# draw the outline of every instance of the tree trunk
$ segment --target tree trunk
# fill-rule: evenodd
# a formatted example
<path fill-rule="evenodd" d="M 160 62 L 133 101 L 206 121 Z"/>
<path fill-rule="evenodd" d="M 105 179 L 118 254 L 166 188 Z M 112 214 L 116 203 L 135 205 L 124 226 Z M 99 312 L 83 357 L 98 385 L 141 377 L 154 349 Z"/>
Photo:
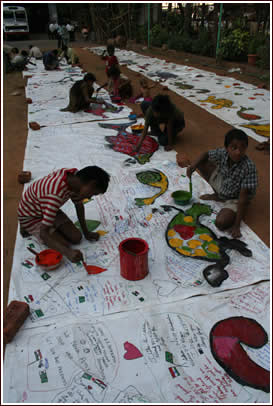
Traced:
<path fill-rule="evenodd" d="M 186 32 L 190 37 L 191 29 L 191 20 L 192 8 L 192 4 L 190 3 L 186 3 L 185 11 L 184 28 L 184 32 Z"/>
<path fill-rule="evenodd" d="M 158 19 L 157 23 L 161 26 L 162 26 L 162 4 L 160 3 L 158 4 L 157 5 L 157 19 Z"/>
<path fill-rule="evenodd" d="M 213 28 L 213 34 L 212 39 L 213 37 L 214 50 L 214 54 L 216 50 L 217 41 L 218 25 L 219 18 L 218 14 L 220 10 L 220 4 L 218 3 L 214 3 L 213 18 L 213 23 L 214 21 Z"/>

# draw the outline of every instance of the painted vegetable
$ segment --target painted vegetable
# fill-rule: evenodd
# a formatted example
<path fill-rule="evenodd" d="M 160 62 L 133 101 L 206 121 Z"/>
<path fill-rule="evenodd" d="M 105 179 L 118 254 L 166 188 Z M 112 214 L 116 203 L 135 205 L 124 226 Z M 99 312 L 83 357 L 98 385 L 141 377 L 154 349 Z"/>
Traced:
<path fill-rule="evenodd" d="M 252 130 L 258 135 L 266 137 L 269 137 L 270 135 L 270 124 L 253 124 L 249 124 L 247 125 L 241 125 L 241 127 L 248 128 Z"/>
<path fill-rule="evenodd" d="M 218 363 L 234 380 L 243 385 L 262 390 L 268 393 L 270 390 L 270 371 L 268 371 L 254 362 L 240 344 L 242 343 L 253 348 L 262 348 L 268 341 L 268 336 L 262 326 L 252 319 L 243 317 L 231 317 L 215 324 L 211 330 L 210 335 L 210 344 L 212 353 L 215 359 Z"/>
<path fill-rule="evenodd" d="M 241 106 L 241 108 L 238 112 L 237 110 L 237 115 L 242 118 L 246 120 L 254 120 L 261 119 L 261 116 L 260 116 L 253 114 L 244 113 L 244 111 L 253 110 L 255 109 L 251 108 L 246 108 Z"/>
<path fill-rule="evenodd" d="M 211 215 L 211 210 L 208 205 L 194 204 L 190 209 L 185 212 L 181 211 L 175 216 L 169 224 L 166 234 L 167 244 L 173 249 L 180 254 L 193 257 L 198 258 L 200 253 L 201 258 L 210 261 L 220 260 L 222 257 L 222 253 L 220 253 L 220 248 L 215 235 L 209 228 L 201 225 L 198 220 L 198 217 L 202 214 Z M 179 238 L 183 240 L 183 244 L 175 246 L 174 242 Z"/>
<path fill-rule="evenodd" d="M 157 198 L 164 193 L 168 188 L 168 180 L 165 174 L 162 172 L 158 170 L 155 170 L 151 171 L 144 171 L 137 174 L 136 175 L 137 179 L 142 183 L 153 187 L 160 188 L 160 192 L 151 197 L 145 198 L 135 198 L 135 202 L 137 206 L 149 205 L 153 204 L 156 198 Z"/>
<path fill-rule="evenodd" d="M 210 103 L 215 105 L 211 107 L 213 108 L 211 109 L 220 109 L 225 107 L 230 108 L 232 107 L 233 103 L 231 100 L 225 99 L 216 99 L 216 97 L 214 96 L 209 96 L 207 99 L 203 100 L 198 100 L 201 102 L 206 103 Z"/>
<path fill-rule="evenodd" d="M 211 286 L 216 287 L 220 286 L 223 281 L 228 278 L 228 273 L 224 268 L 229 262 L 229 256 L 224 252 L 228 249 L 235 249 L 245 256 L 252 257 L 252 252 L 246 248 L 246 244 L 240 240 L 230 239 L 225 237 L 217 238 L 213 231 L 199 222 L 199 216 L 203 214 L 206 215 L 211 215 L 211 209 L 209 205 L 201 204 L 195 204 L 185 212 L 173 206 L 161 206 L 164 208 L 174 209 L 179 212 L 172 219 L 167 228 L 165 236 L 168 246 L 179 255 L 194 259 L 199 259 L 207 261 L 214 262 L 214 264 L 206 267 L 203 271 L 203 276 Z"/>

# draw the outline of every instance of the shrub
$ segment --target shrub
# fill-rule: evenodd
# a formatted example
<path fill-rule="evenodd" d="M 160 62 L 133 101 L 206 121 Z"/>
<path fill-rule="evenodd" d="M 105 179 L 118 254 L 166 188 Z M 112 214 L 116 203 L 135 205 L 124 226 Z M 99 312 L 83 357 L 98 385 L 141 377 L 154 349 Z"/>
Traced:
<path fill-rule="evenodd" d="M 183 50 L 183 37 L 180 35 L 171 35 L 169 38 L 168 43 L 168 47 L 169 49 L 173 49 L 179 51 Z"/>
<path fill-rule="evenodd" d="M 182 46 L 182 50 L 186 52 L 191 52 L 192 50 L 192 40 L 190 36 L 186 33 L 184 33 L 181 37 L 182 41 L 181 46 Z"/>
<path fill-rule="evenodd" d="M 210 39 L 209 34 L 207 30 L 204 29 L 200 31 L 197 39 L 193 40 L 192 45 L 192 52 L 200 55 L 207 56 L 212 56 L 213 54 L 213 49 L 214 49 L 212 41 Z"/>
<path fill-rule="evenodd" d="M 136 42 L 138 43 L 142 43 L 147 41 L 147 29 L 145 25 L 143 25 L 138 27 L 137 26 L 136 37 Z"/>
<path fill-rule="evenodd" d="M 259 58 L 257 62 L 257 65 L 262 68 L 267 69 L 271 68 L 270 67 L 270 40 L 268 36 L 264 44 L 260 46 L 259 47 L 257 50 L 257 54 Z"/>
<path fill-rule="evenodd" d="M 245 60 L 248 52 L 248 46 L 250 37 L 249 33 L 239 28 L 231 31 L 227 30 L 223 32 L 219 53 L 224 59 L 233 60 Z"/>
<path fill-rule="evenodd" d="M 259 47 L 263 46 L 265 44 L 266 40 L 266 39 L 265 35 L 261 33 L 257 33 L 257 34 L 251 37 L 249 42 L 248 51 L 249 54 L 256 54 Z"/>
<path fill-rule="evenodd" d="M 168 36 L 168 31 L 157 24 L 156 24 L 152 27 L 151 34 L 151 43 L 153 46 L 160 47 L 163 45 L 161 44 L 167 43 L 169 35 Z"/>

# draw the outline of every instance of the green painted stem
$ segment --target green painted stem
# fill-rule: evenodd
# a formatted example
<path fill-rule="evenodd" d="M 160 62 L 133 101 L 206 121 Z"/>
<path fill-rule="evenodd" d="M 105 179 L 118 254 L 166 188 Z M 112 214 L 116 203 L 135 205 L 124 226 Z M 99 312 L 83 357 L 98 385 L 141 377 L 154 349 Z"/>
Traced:
<path fill-rule="evenodd" d="M 190 193 L 192 197 L 192 180 L 190 177 Z"/>
<path fill-rule="evenodd" d="M 217 59 L 219 51 L 220 43 L 221 26 L 222 13 L 223 9 L 223 3 L 221 3 L 220 6 L 219 20 L 218 25 L 217 43 L 216 48 L 216 59 Z"/>

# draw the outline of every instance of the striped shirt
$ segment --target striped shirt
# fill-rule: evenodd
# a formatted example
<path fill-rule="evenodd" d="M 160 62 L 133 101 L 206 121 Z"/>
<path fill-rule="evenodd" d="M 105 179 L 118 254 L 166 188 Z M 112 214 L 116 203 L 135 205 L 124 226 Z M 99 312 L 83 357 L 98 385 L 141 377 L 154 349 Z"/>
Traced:
<path fill-rule="evenodd" d="M 31 232 L 40 221 L 44 225 L 49 227 L 53 226 L 57 212 L 60 208 L 71 196 L 71 192 L 68 188 L 66 180 L 68 173 L 74 174 L 77 170 L 76 168 L 70 169 L 62 168 L 44 177 L 33 182 L 23 194 L 18 209 L 18 218 L 21 225 L 26 230 Z"/>

